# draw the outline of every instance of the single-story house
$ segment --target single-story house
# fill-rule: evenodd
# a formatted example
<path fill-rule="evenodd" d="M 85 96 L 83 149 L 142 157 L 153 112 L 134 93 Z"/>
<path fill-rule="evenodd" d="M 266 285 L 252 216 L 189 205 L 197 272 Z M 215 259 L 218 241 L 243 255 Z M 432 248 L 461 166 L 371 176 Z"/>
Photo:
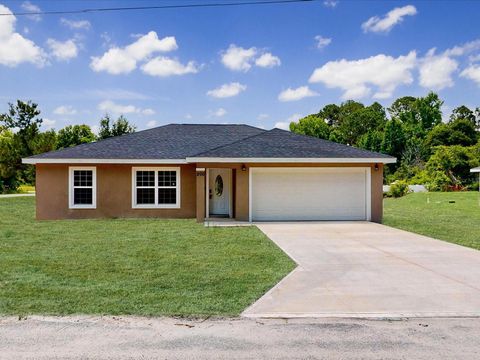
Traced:
<path fill-rule="evenodd" d="M 396 162 L 393 157 L 279 129 L 267 130 L 245 125 L 170 124 L 163 126 L 25 158 L 22 162 L 36 165 L 36 215 L 38 219 L 55 219 L 125 217 L 194 218 L 200 222 L 212 217 L 226 217 L 240 221 L 359 220 L 382 222 L 382 202 L 383 164 Z"/>

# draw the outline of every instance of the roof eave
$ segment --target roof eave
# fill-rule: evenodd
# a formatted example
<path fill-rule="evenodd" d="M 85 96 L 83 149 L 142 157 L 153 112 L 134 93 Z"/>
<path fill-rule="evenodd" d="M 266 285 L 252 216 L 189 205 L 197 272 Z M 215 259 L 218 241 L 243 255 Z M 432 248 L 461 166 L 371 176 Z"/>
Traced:
<path fill-rule="evenodd" d="M 321 158 L 240 158 L 218 157 L 187 157 L 186 160 L 189 163 L 207 163 L 211 162 L 226 163 L 235 163 L 239 162 L 244 163 L 290 163 L 294 162 L 311 163 L 380 163 L 387 164 L 396 162 L 396 158 Z"/>
<path fill-rule="evenodd" d="M 37 164 L 187 164 L 187 161 L 184 159 L 114 159 L 82 158 L 33 158 L 23 158 L 21 163 L 34 165 Z"/>

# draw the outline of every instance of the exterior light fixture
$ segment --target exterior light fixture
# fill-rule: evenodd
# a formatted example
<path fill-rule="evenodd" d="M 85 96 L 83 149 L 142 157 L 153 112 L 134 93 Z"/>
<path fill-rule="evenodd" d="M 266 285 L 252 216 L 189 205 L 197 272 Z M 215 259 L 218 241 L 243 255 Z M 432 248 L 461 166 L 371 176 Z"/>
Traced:
<path fill-rule="evenodd" d="M 374 168 L 375 171 L 378 171 L 379 170 L 379 166 L 378 163 L 375 163 Z"/>

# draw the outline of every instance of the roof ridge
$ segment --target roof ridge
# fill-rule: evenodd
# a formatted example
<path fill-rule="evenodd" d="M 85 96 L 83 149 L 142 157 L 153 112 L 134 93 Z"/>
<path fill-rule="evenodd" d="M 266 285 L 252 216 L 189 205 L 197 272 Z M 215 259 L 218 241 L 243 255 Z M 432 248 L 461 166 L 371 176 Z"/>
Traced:
<path fill-rule="evenodd" d="M 218 146 L 202 152 L 190 156 L 188 157 L 193 157 L 200 156 L 205 153 L 206 153 L 220 149 L 223 147 L 229 146 L 252 138 L 258 136 L 262 135 L 269 132 L 273 130 L 274 129 L 269 130 L 265 130 L 260 128 L 258 128 L 251 126 L 252 127 L 263 131 L 259 133 L 251 136 L 246 137 L 242 139 L 234 141 L 230 143 Z"/>

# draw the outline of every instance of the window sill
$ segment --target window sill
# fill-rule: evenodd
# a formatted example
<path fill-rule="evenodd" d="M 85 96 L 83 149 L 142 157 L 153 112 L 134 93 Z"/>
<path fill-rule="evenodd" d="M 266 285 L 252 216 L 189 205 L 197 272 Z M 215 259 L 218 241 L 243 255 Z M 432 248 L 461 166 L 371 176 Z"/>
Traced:
<path fill-rule="evenodd" d="M 173 205 L 136 205 L 132 206 L 132 209 L 180 209 L 180 206 L 176 204 L 171 204 Z"/>

